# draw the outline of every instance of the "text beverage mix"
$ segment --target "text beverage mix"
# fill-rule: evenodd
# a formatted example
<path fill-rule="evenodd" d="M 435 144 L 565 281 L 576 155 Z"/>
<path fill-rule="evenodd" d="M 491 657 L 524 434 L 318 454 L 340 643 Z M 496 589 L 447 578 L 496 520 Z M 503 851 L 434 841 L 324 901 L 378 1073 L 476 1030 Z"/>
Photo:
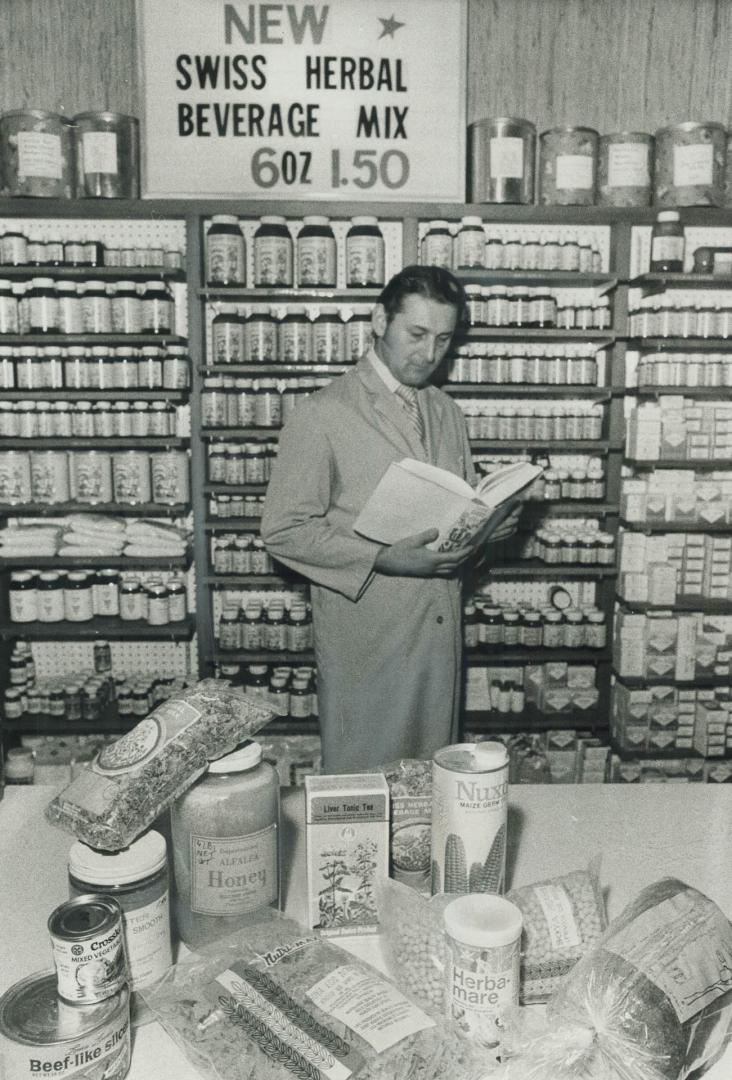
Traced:
<path fill-rule="evenodd" d="M 509 759 L 507 749 L 500 742 L 454 744 L 437 751 L 433 759 L 431 868 L 431 893 L 503 893 L 505 878 L 507 796 Z"/>

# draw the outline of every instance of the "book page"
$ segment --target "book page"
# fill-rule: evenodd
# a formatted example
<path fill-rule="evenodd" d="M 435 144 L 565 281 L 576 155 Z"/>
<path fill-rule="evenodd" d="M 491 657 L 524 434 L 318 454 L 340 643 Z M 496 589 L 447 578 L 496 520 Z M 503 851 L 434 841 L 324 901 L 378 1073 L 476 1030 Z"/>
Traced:
<path fill-rule="evenodd" d="M 543 472 L 542 468 L 529 462 L 515 462 L 498 469 L 489 474 L 481 480 L 476 489 L 477 496 L 488 506 L 497 506 L 526 488 Z"/>
<path fill-rule="evenodd" d="M 362 535 L 382 543 L 391 544 L 414 534 L 430 528 L 437 528 L 441 534 L 457 519 L 472 499 L 472 492 L 468 485 L 469 498 L 402 468 L 400 463 L 391 463 L 371 497 L 353 525 L 354 530 Z"/>
<path fill-rule="evenodd" d="M 474 498 L 475 493 L 468 483 L 459 476 L 439 467 L 414 459 L 406 458 L 397 463 L 397 467 L 440 487 L 446 489 L 469 499 Z"/>

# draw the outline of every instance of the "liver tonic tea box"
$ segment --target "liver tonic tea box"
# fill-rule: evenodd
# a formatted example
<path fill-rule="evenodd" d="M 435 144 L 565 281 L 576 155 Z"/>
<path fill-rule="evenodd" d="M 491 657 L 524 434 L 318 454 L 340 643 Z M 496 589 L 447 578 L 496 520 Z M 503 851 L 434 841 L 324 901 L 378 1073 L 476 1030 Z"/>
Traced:
<path fill-rule="evenodd" d="M 328 776 L 309 776 L 305 777 L 306 799 L 306 849 L 309 925 L 331 936 L 375 933 L 378 928 L 376 901 L 376 883 L 388 876 L 389 842 L 389 788 L 382 773 Z"/>

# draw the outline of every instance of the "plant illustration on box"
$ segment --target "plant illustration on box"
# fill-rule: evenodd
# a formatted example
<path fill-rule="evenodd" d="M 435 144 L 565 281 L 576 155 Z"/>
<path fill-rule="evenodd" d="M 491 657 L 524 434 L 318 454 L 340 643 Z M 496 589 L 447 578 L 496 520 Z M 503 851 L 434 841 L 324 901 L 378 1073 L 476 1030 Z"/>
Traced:
<path fill-rule="evenodd" d="M 368 925 L 376 921 L 376 908 L 373 890 L 377 848 L 375 841 L 366 841 L 356 845 L 352 850 L 341 847 L 321 851 L 322 860 L 318 868 L 324 885 L 319 890 L 319 903 L 320 927 L 326 927 L 347 923 Z"/>

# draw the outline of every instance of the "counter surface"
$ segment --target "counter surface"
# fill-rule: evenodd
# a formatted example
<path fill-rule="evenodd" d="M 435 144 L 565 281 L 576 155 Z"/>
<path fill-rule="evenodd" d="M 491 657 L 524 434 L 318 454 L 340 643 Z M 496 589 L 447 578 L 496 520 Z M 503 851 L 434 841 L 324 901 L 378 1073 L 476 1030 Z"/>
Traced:
<path fill-rule="evenodd" d="M 586 866 L 591 856 L 601 855 L 601 877 L 611 918 L 644 886 L 664 876 L 677 876 L 707 894 L 732 919 L 732 786 L 669 785 L 608 785 L 516 786 L 509 793 L 508 886 L 522 885 Z M 66 858 L 73 838 L 45 822 L 42 811 L 54 793 L 51 787 L 8 787 L 0 804 L 0 992 L 29 973 L 53 966 L 46 923 L 52 909 L 67 898 Z M 135 1031 L 130 1080 L 199 1080 L 198 1074 L 155 1021 Z M 283 878 L 284 907 L 287 914 L 302 921 L 305 910 L 304 883 L 303 790 L 284 788 L 282 832 L 286 857 Z M 732 1047 L 707 1075 L 707 1080 L 727 1080 L 732 1073 Z M 341 942 L 357 954 L 374 960 L 373 939 L 348 939 Z"/>

